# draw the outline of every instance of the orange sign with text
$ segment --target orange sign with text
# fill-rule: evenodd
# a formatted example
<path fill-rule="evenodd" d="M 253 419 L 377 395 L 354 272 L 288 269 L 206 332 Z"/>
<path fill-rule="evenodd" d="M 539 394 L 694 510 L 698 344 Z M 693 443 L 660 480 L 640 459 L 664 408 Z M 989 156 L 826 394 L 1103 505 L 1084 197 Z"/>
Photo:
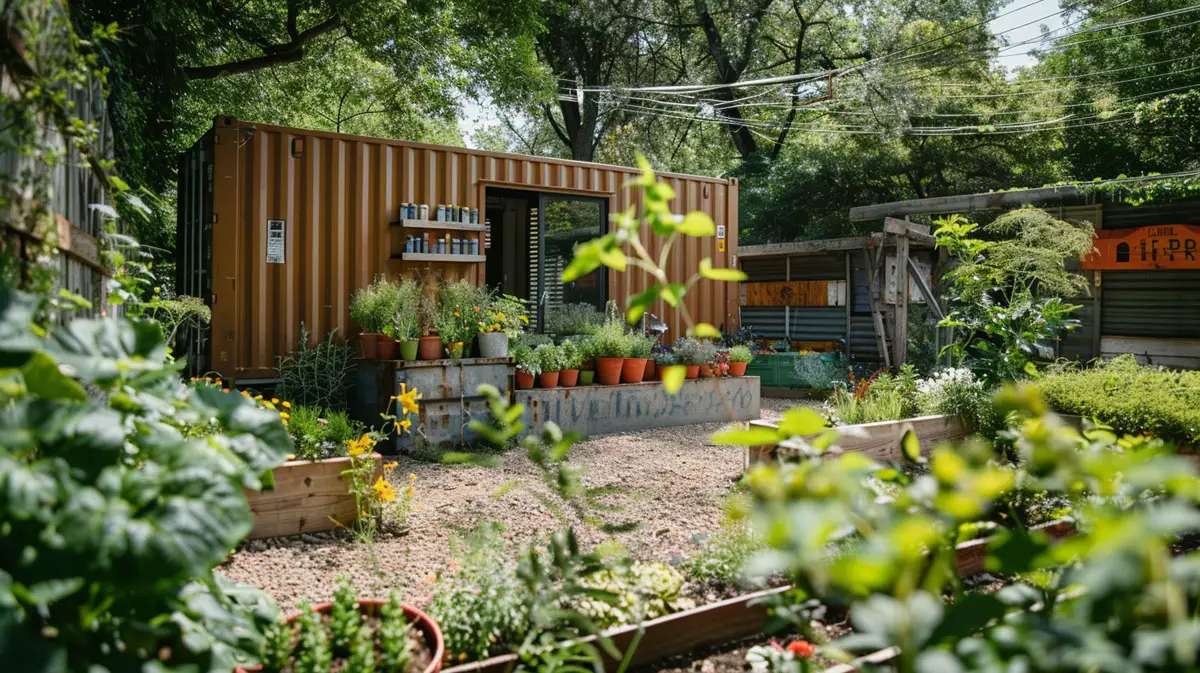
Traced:
<path fill-rule="evenodd" d="M 1172 225 L 1157 225 L 1131 229 L 1099 230 L 1095 242 L 1095 251 L 1081 263 L 1084 269 L 1108 270 L 1189 269 L 1200 269 L 1200 226 L 1176 224 Z"/>

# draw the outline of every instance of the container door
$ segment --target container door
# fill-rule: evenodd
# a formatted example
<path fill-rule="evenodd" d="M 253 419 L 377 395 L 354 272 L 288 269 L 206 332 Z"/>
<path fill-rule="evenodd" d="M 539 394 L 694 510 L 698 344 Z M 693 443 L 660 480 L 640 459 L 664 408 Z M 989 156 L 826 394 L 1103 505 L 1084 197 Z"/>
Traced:
<path fill-rule="evenodd" d="M 1144 271 L 1102 271 L 1101 310 L 1101 355 L 1105 358 L 1127 353 L 1134 355 L 1139 361 L 1171 367 L 1200 369 L 1200 271 L 1184 270 L 1148 270 Z"/>
<path fill-rule="evenodd" d="M 562 273 L 572 260 L 575 246 L 600 236 L 606 231 L 608 201 L 604 199 L 554 194 L 540 193 L 538 207 L 538 228 L 536 240 L 537 252 L 536 258 L 531 245 L 531 267 L 536 267 L 537 279 L 536 310 L 539 328 L 544 329 L 557 308 L 567 304 L 588 304 L 603 312 L 607 297 L 607 271 L 602 268 L 572 282 L 564 284 L 561 279 Z"/>

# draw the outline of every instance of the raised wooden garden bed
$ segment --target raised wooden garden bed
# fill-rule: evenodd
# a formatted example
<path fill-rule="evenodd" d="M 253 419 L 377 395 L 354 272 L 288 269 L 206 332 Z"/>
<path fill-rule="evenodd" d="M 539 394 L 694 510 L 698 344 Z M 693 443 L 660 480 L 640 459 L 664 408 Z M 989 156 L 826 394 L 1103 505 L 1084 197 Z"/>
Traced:
<path fill-rule="evenodd" d="M 348 456 L 315 461 L 289 461 L 274 470 L 274 486 L 261 492 L 246 491 L 247 497 L 254 519 L 253 527 L 248 537 L 252 539 L 290 535 L 328 530 L 336 527 L 335 520 L 347 526 L 357 521 L 357 510 L 354 498 L 341 474 L 352 462 Z M 378 454 L 371 454 L 377 474 L 382 474 L 382 457 Z"/>
<path fill-rule="evenodd" d="M 901 442 L 906 433 L 911 430 L 919 438 L 921 454 L 926 456 L 937 445 L 962 439 L 970 435 L 970 429 L 961 417 L 939 415 L 832 428 L 842 433 L 837 442 L 837 451 L 852 451 L 880 461 L 902 460 Z M 778 456 L 800 448 L 796 440 L 787 440 L 777 446 L 763 445 L 748 447 L 746 466 L 772 461 Z M 755 421 L 750 424 L 758 427 L 777 428 L 776 424 L 764 421 Z"/>
<path fill-rule="evenodd" d="M 641 624 L 614 628 L 605 633 L 622 654 L 642 630 L 642 636 L 630 662 L 633 668 L 697 649 L 719 645 L 761 634 L 769 615 L 766 598 L 786 592 L 788 586 L 756 592 L 650 620 Z M 987 538 L 957 545 L 956 559 L 959 575 L 964 577 L 981 572 Z M 508 654 L 445 669 L 444 673 L 503 673 L 512 669 L 519 661 L 518 654 Z M 1045 532 L 1054 539 L 1069 537 L 1076 532 L 1071 520 L 1059 520 L 1033 528 Z M 888 649 L 865 656 L 858 661 L 864 664 L 887 660 L 896 654 Z M 621 661 L 605 657 L 605 671 L 615 671 L 621 666 Z M 854 666 L 839 666 L 832 670 L 847 673 L 857 670 Z M 593 642 L 598 639 L 591 635 L 581 641 Z"/>

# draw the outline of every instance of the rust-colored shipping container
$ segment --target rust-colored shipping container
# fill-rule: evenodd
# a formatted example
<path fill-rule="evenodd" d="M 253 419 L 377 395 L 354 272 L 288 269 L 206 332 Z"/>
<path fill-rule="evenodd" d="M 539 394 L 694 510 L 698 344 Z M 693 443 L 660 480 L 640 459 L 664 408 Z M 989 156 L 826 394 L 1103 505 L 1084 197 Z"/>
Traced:
<path fill-rule="evenodd" d="M 580 302 L 603 306 L 605 299 L 624 300 L 646 288 L 647 274 L 639 269 L 595 274 L 565 286 L 558 280 L 575 244 L 607 231 L 609 214 L 640 206 L 641 193 L 624 185 L 638 173 L 632 168 L 287 128 L 218 117 L 213 126 L 182 158 L 179 178 L 177 291 L 202 298 L 213 308 L 210 334 L 184 349 L 195 371 L 213 372 L 242 383 L 275 378 L 276 358 L 297 347 L 302 322 L 314 341 L 336 329 L 343 338 L 359 331 L 349 318 L 350 294 L 380 274 L 468 280 L 530 299 L 544 322 L 560 304 Z M 682 281 L 708 256 L 717 267 L 737 267 L 738 181 L 663 173 L 676 193 L 675 213 L 703 210 L 719 225 L 717 237 L 681 239 L 672 251 L 669 274 Z M 693 319 L 736 330 L 737 284 L 701 281 L 685 299 Z M 669 326 L 668 340 L 686 331 L 677 312 L 660 302 L 654 312 Z M 436 219 L 439 204 L 466 208 L 462 223 L 422 224 Z M 430 247 L 449 236 L 446 252 L 423 252 L 417 240 L 409 250 L 409 236 L 427 236 Z M 426 204 L 429 214 L 405 218 L 402 204 Z M 658 241 L 653 241 L 650 252 L 658 257 Z M 477 225 L 470 212 L 478 209 Z"/>

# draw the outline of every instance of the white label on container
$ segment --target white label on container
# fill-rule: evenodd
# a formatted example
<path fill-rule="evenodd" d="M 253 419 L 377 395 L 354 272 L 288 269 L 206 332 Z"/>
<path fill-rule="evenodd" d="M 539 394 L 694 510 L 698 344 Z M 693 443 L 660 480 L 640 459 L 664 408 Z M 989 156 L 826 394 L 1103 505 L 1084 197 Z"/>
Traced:
<path fill-rule="evenodd" d="M 286 232 L 285 221 L 281 220 L 267 220 L 267 235 L 266 262 L 280 264 L 285 263 L 285 252 Z"/>
<path fill-rule="evenodd" d="M 716 225 L 716 235 L 717 239 L 726 239 L 726 225 Z"/>

